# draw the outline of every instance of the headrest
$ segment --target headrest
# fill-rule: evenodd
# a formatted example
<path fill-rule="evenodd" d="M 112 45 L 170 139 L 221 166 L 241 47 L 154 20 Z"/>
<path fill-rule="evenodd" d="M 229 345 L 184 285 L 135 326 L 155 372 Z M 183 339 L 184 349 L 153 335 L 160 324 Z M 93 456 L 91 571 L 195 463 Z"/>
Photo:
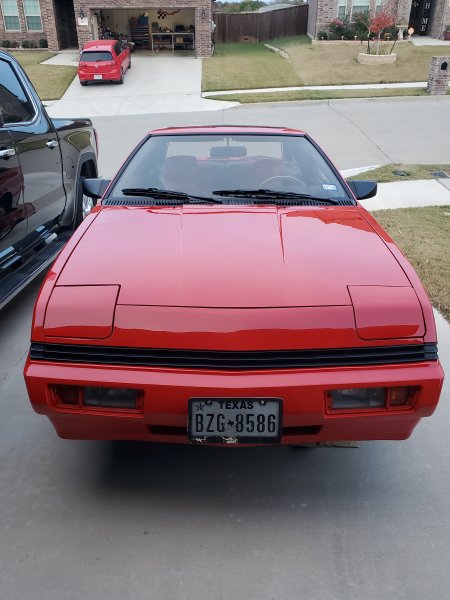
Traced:
<path fill-rule="evenodd" d="M 210 148 L 210 156 L 215 158 L 236 157 L 242 157 L 247 155 L 247 148 L 244 146 L 218 146 Z"/>

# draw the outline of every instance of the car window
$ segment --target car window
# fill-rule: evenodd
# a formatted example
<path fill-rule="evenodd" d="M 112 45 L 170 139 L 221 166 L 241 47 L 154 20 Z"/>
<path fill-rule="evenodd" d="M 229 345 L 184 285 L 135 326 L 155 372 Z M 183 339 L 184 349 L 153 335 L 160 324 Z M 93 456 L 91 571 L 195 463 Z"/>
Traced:
<path fill-rule="evenodd" d="M 143 144 L 128 164 L 110 194 L 115 197 L 123 197 L 122 190 L 128 188 L 144 188 L 155 187 L 210 196 L 214 190 L 263 188 L 273 190 L 299 193 L 345 200 L 350 198 L 329 163 L 305 136 L 241 134 L 212 135 L 174 135 L 152 136 Z"/>
<path fill-rule="evenodd" d="M 121 43 L 117 42 L 114 47 L 114 50 L 117 56 L 120 55 L 123 50 Z"/>
<path fill-rule="evenodd" d="M 34 113 L 32 105 L 23 88 L 16 74 L 12 68 L 7 62 L 0 60 L 0 108 L 5 124 L 12 123 L 18 123 L 32 120 Z"/>
<path fill-rule="evenodd" d="M 112 61 L 113 59 L 111 52 L 107 51 L 85 51 L 81 53 L 80 62 L 95 62 Z"/>

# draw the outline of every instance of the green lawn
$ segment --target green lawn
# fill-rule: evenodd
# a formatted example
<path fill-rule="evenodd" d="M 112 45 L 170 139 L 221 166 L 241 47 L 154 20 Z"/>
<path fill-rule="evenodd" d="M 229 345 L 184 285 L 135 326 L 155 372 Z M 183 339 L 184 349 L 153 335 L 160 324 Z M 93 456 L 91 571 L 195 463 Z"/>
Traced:
<path fill-rule="evenodd" d="M 391 236 L 407 257 L 416 270 L 423 283 L 432 303 L 446 318 L 450 320 L 450 206 L 435 206 L 431 207 L 374 211 L 373 216 Z"/>
<path fill-rule="evenodd" d="M 398 43 L 395 48 L 398 57 L 397 62 L 391 65 L 368 66 L 359 64 L 356 60 L 357 53 L 365 50 L 365 45 L 325 44 L 312 44 L 307 36 L 297 36 L 290 38 L 281 38 L 267 42 L 286 51 L 289 55 L 289 61 L 265 48 L 263 43 L 249 44 L 217 44 L 215 54 L 211 59 L 203 61 L 203 91 L 242 89 L 312 85 L 338 85 L 360 83 L 373 83 L 427 81 L 431 57 L 446 54 L 447 47 L 439 46 L 429 46 L 417 47 L 408 42 Z M 385 42 L 390 47 L 393 42 Z"/>
<path fill-rule="evenodd" d="M 292 62 L 282 58 L 278 55 L 267 50 L 262 43 L 245 44 L 241 43 L 216 44 L 214 57 L 203 61 L 203 80 L 202 87 L 203 91 L 242 89 L 250 89 L 264 87 L 282 87 L 303 85 L 303 82 L 295 71 Z"/>
<path fill-rule="evenodd" d="M 35 52 L 31 51 L 15 51 L 11 53 L 21 64 L 34 86 L 37 92 L 42 100 L 53 100 L 61 98 L 64 93 L 72 81 L 77 71 L 76 67 L 66 66 L 61 66 L 45 65 L 39 64 L 56 54 L 44 51 Z"/>

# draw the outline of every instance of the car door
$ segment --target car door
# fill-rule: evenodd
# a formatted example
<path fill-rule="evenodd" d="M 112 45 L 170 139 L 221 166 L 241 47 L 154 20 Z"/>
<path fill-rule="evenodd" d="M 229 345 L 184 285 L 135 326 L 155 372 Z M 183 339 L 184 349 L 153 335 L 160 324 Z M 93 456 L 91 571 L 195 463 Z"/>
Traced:
<path fill-rule="evenodd" d="M 23 202 L 23 178 L 12 138 L 0 120 L 0 266 L 2 262 L 2 258 L 11 253 L 4 251 L 17 243 L 25 237 L 27 232 L 27 208 Z M 4 106 L 4 97 L 5 89 L 0 82 L 0 106 Z"/>
<path fill-rule="evenodd" d="M 56 227 L 60 216 L 65 208 L 66 198 L 63 182 L 61 155 L 57 135 L 49 119 L 36 99 L 26 92 L 26 83 L 20 71 L 11 63 L 0 59 L 0 80 L 7 96 L 8 100 L 2 108 L 5 129 L 7 129 L 12 139 L 23 177 L 23 188 L 24 204 L 27 208 L 29 233 L 43 225 L 50 229 Z"/>

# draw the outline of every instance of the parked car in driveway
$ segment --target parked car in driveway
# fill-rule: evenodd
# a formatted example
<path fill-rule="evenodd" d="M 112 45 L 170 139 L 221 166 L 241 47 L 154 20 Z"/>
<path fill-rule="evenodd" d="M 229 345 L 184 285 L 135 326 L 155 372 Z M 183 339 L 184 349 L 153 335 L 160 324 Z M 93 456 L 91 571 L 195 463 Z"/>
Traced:
<path fill-rule="evenodd" d="M 131 154 L 111 183 L 97 178 L 83 182 L 86 195 L 103 199 L 75 233 L 49 273 L 36 304 L 25 377 L 33 408 L 50 419 L 61 437 L 81 439 L 124 439 L 206 444 L 273 444 L 296 445 L 322 442 L 408 438 L 421 418 L 432 414 L 437 405 L 444 375 L 438 359 L 435 323 L 429 300 L 414 270 L 386 232 L 358 202 L 376 194 L 376 183 L 363 181 L 346 182 L 314 141 L 304 132 L 284 128 L 223 126 L 161 129 L 151 132 Z"/>
<path fill-rule="evenodd" d="M 15 59 L 8 53 L 0 51 L 0 309 L 52 262 L 75 228 L 92 207 L 92 199 L 84 196 L 81 183 L 85 177 L 97 177 L 97 144 L 95 131 L 90 120 L 77 118 L 50 119 L 25 73 Z"/>
<path fill-rule="evenodd" d="M 131 55 L 129 45 L 118 40 L 109 40 L 105 39 L 87 42 L 84 46 L 80 55 L 78 70 L 78 75 L 80 84 L 85 86 L 91 81 L 112 81 L 123 85 L 125 72 L 131 67 Z"/>

